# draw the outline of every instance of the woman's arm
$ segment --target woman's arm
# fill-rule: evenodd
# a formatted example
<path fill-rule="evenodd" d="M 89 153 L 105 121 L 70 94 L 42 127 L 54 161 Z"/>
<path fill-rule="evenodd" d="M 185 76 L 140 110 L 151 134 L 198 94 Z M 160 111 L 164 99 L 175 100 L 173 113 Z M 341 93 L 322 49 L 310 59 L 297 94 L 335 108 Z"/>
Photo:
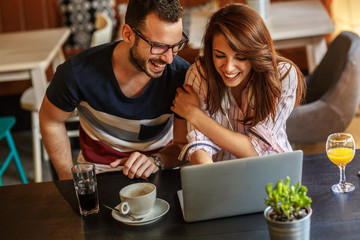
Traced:
<path fill-rule="evenodd" d="M 240 158 L 245 157 L 256 156 L 258 155 L 253 146 L 248 136 L 237 132 L 235 132 L 226 128 L 210 117 L 203 111 L 200 108 L 200 103 L 197 95 L 194 91 L 190 85 L 184 85 L 184 90 L 179 88 L 175 101 L 174 99 L 172 110 L 179 115 L 187 119 L 194 127 L 196 129 L 205 135 L 218 145 L 223 149 L 229 152 L 233 155 Z"/>
<path fill-rule="evenodd" d="M 212 141 L 214 146 L 215 144 L 237 157 L 244 157 L 269 154 L 278 152 L 291 151 L 291 148 L 288 142 L 285 129 L 286 120 L 291 112 L 294 106 L 295 95 L 297 84 L 296 70 L 292 68 L 290 73 L 282 82 L 282 95 L 279 100 L 274 123 L 270 117 L 265 121 L 260 123 L 244 134 L 240 132 L 233 131 L 221 125 L 219 122 L 227 121 L 225 117 L 219 117 L 216 121 L 204 112 L 203 102 L 206 95 L 206 82 L 201 80 L 197 72 L 193 68 L 188 71 L 186 82 L 192 86 L 184 86 L 184 89 L 178 89 L 178 95 L 174 102 L 174 107 L 172 110 L 189 121 L 196 130 L 196 135 L 203 134 L 207 136 L 196 138 L 202 140 L 207 137 L 207 141 Z M 284 74 L 282 71 L 280 75 Z"/>
<path fill-rule="evenodd" d="M 191 155 L 191 157 L 190 161 L 192 165 L 204 164 L 213 163 L 212 157 L 205 151 L 201 149 L 196 151 Z"/>

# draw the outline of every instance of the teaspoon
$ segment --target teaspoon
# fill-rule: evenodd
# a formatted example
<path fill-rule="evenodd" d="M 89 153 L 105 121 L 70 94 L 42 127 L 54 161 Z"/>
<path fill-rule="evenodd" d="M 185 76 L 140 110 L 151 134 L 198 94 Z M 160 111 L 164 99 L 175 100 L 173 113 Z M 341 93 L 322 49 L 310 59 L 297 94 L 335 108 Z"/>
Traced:
<path fill-rule="evenodd" d="M 138 218 L 133 216 L 129 214 L 123 214 L 117 209 L 111 207 L 104 204 L 103 205 L 103 206 L 111 210 L 117 211 L 119 213 L 124 216 L 129 217 L 131 220 L 136 221 L 140 221 L 144 219 L 142 218 Z"/>

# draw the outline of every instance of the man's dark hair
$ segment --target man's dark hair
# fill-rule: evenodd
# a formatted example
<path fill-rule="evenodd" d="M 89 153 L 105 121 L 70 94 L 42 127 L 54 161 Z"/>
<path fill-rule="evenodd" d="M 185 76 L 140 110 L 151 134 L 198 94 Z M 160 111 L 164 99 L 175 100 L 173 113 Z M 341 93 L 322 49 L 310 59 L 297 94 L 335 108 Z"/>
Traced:
<path fill-rule="evenodd" d="M 130 26 L 135 28 L 141 30 L 145 22 L 147 15 L 151 13 L 155 13 L 159 18 L 161 20 L 174 23 L 178 21 L 182 17 L 183 9 L 179 1 L 180 0 L 129 0 L 129 1 L 125 18 L 125 23 L 130 25 Z"/>

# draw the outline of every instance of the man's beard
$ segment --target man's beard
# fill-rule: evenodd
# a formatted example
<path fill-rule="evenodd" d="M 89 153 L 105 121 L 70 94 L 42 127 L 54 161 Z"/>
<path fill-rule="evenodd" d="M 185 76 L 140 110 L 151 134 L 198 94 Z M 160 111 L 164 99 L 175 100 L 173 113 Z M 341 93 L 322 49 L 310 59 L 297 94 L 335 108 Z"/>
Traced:
<path fill-rule="evenodd" d="M 137 45 L 138 47 L 137 40 L 133 47 L 131 47 L 129 57 L 129 61 L 134 65 L 136 69 L 143 72 L 148 76 L 151 78 L 157 78 L 161 76 L 163 72 L 164 71 L 154 73 L 149 71 L 146 67 L 148 61 L 140 57 L 139 53 L 137 51 Z"/>

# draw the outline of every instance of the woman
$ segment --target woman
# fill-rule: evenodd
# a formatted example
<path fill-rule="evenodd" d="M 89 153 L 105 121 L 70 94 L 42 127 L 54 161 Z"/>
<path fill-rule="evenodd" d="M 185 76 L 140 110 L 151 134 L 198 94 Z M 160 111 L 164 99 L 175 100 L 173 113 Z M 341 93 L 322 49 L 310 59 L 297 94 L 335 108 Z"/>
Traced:
<path fill-rule="evenodd" d="M 193 164 L 200 164 L 231 159 L 291 151 L 292 149 L 286 135 L 286 120 L 295 106 L 300 103 L 304 93 L 305 84 L 301 72 L 295 64 L 286 58 L 280 56 L 275 52 L 273 43 L 269 33 L 262 19 L 256 11 L 245 5 L 239 4 L 230 4 L 216 12 L 209 21 L 204 38 L 204 54 L 188 69 L 184 89 L 178 89 L 176 98 L 173 102 L 172 111 L 188 120 L 188 144 L 184 147 L 180 156 L 180 160 L 189 160 Z"/>

